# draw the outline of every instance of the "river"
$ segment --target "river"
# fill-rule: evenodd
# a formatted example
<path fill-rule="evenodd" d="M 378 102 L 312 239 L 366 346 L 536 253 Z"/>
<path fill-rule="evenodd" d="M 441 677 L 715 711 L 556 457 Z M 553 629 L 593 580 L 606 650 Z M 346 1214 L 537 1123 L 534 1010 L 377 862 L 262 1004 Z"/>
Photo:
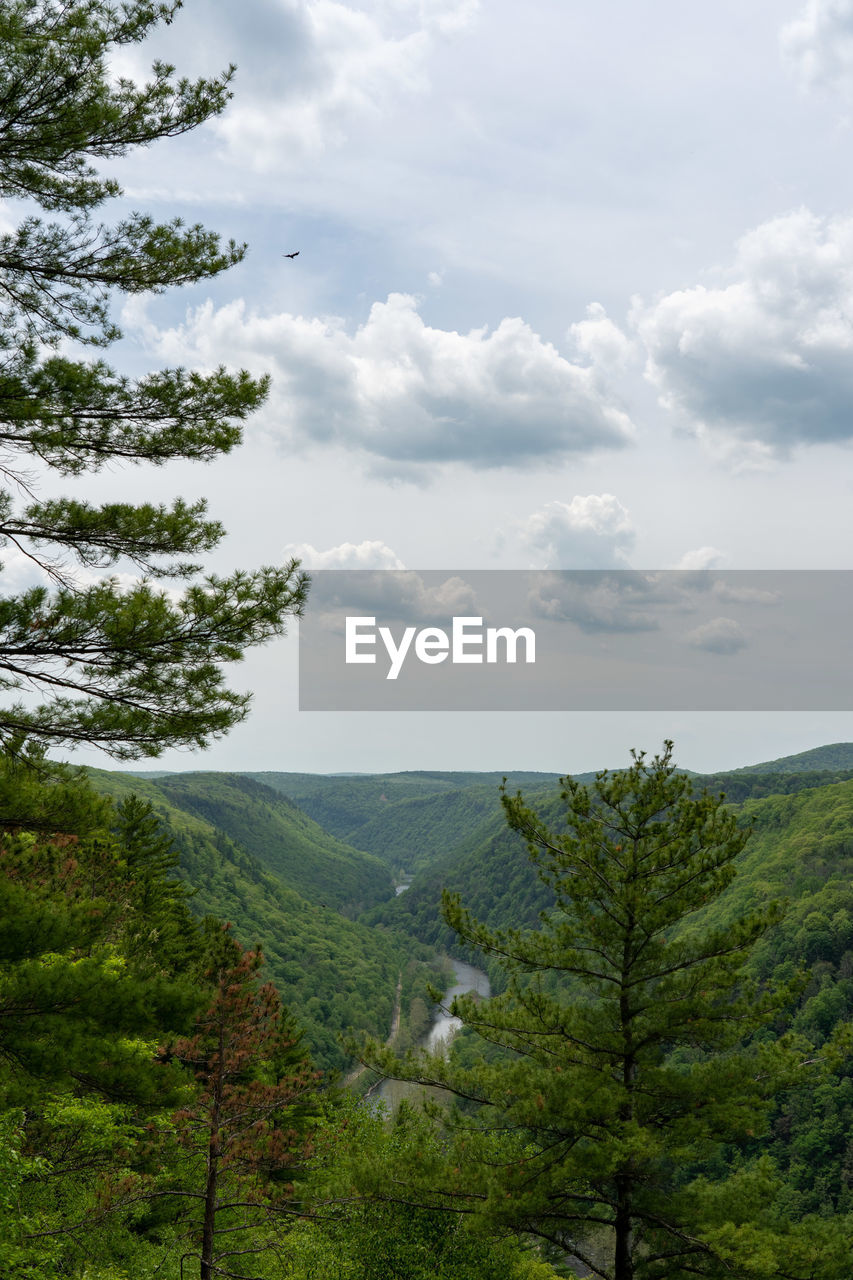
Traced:
<path fill-rule="evenodd" d="M 491 994 L 489 980 L 483 971 L 462 961 L 451 959 L 455 980 L 445 993 L 443 1004 L 448 1007 L 454 997 L 473 990 L 486 999 Z M 440 1007 L 436 1005 L 432 1025 L 420 1044 L 431 1053 L 444 1052 L 461 1024 L 459 1019 L 450 1016 Z M 393 1111 L 404 1098 L 411 1098 L 422 1091 L 419 1086 L 403 1081 L 384 1079 L 369 1091 L 369 1098 L 384 1103 L 387 1108 Z"/>

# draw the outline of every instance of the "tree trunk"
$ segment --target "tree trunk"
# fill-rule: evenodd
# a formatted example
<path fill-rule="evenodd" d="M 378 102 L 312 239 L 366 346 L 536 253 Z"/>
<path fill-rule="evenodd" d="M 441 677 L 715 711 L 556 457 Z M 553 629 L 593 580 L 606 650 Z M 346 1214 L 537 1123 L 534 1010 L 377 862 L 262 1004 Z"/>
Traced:
<path fill-rule="evenodd" d="M 208 1157 L 201 1250 L 200 1280 L 213 1280 L 213 1255 L 215 1232 L 217 1178 L 219 1157 L 215 1146 L 216 1138 L 212 1137 Z"/>
<path fill-rule="evenodd" d="M 615 1217 L 614 1280 L 634 1280 L 631 1206 L 632 1179 L 629 1174 L 616 1179 L 617 1204 Z"/>

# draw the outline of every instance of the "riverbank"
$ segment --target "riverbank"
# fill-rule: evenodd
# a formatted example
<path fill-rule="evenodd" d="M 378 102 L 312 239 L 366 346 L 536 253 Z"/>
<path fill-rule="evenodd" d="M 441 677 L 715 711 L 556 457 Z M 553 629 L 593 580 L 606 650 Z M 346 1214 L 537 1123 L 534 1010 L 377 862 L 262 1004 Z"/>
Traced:
<path fill-rule="evenodd" d="M 454 998 L 474 991 L 483 998 L 488 998 L 491 992 L 488 976 L 481 970 L 465 962 L 448 957 L 453 970 L 454 981 L 444 994 L 441 1004 L 435 1007 L 434 1017 L 427 1033 L 421 1039 L 418 1046 L 430 1053 L 447 1053 L 454 1036 L 462 1024 L 448 1012 Z M 366 1092 L 365 1096 L 382 1103 L 393 1112 L 404 1099 L 411 1099 L 426 1092 L 421 1086 L 387 1077 L 379 1078 Z"/>

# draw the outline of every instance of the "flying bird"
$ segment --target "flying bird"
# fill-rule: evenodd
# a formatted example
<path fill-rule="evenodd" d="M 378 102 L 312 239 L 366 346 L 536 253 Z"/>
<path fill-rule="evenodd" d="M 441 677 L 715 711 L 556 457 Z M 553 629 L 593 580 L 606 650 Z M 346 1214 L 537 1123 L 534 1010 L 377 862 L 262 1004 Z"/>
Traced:
<path fill-rule="evenodd" d="M 291 259 L 293 259 L 298 256 L 300 251 L 294 251 L 296 252 L 283 254 L 284 257 Z"/>

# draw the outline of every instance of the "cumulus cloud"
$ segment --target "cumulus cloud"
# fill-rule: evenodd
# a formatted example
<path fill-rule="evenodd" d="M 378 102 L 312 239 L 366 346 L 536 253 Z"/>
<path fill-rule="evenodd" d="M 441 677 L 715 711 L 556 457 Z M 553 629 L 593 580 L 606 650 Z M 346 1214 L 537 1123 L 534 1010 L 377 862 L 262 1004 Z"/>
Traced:
<path fill-rule="evenodd" d="M 685 552 L 672 568 L 687 571 L 714 569 L 720 567 L 726 557 L 723 552 L 711 546 L 705 546 Z"/>
<path fill-rule="evenodd" d="M 575 495 L 570 503 L 554 501 L 533 513 L 517 527 L 521 544 L 536 556 L 536 567 L 548 569 L 591 569 L 627 566 L 627 554 L 634 544 L 635 534 L 629 512 L 615 496 L 606 494 Z"/>
<path fill-rule="evenodd" d="M 742 627 L 736 620 L 726 617 L 719 617 L 700 625 L 688 633 L 685 638 L 691 646 L 712 653 L 723 655 L 731 655 L 745 648 L 748 642 Z"/>
<path fill-rule="evenodd" d="M 191 313 L 183 325 L 160 332 L 137 306 L 125 309 L 125 321 L 163 359 L 205 367 L 241 364 L 253 372 L 272 371 L 274 388 L 263 418 L 268 430 L 287 449 L 309 444 L 338 445 L 361 451 L 402 471 L 427 464 L 458 461 L 483 466 L 519 465 L 622 447 L 633 438 L 633 424 L 613 400 L 608 369 L 596 363 L 594 351 L 588 364 L 572 363 L 520 318 L 504 318 L 492 332 L 485 327 L 462 333 L 430 327 L 421 319 L 415 297 L 396 293 L 373 305 L 366 321 L 351 335 L 339 318 L 308 318 L 287 313 L 261 314 L 238 300 L 216 309 L 210 301 Z"/>
<path fill-rule="evenodd" d="M 429 87 L 429 61 L 439 43 L 467 26 L 477 14 L 479 0 L 364 0 L 360 3 L 343 3 L 338 0 L 291 0 L 283 5 L 280 22 L 288 26 L 287 38 L 276 42 L 277 75 L 266 82 L 243 87 L 239 101 L 214 126 L 222 139 L 257 169 L 270 170 L 289 154 L 314 152 L 343 143 L 357 120 L 386 112 L 398 96 L 424 93 Z"/>
<path fill-rule="evenodd" d="M 853 435 L 853 217 L 824 220 L 803 209 L 760 225 L 739 241 L 734 265 L 718 288 L 700 285 L 666 295 L 648 307 L 635 306 L 633 318 L 648 355 L 646 375 L 657 388 L 662 403 L 680 415 L 684 424 L 724 456 L 745 456 L 755 461 L 786 454 L 794 445 L 849 440 Z"/>
<path fill-rule="evenodd" d="M 422 574 L 411 571 L 375 571 L 314 578 L 311 593 L 312 611 L 322 618 L 333 614 L 342 626 L 341 611 L 379 617 L 384 620 L 404 621 L 408 624 L 448 622 L 455 615 L 469 616 L 483 613 L 477 608 L 476 593 L 472 585 L 456 575 L 443 579 L 439 573 Z"/>
<path fill-rule="evenodd" d="M 612 573 L 556 573 L 540 575 L 531 591 L 528 603 L 534 615 L 554 622 L 569 622 L 588 634 L 633 633 L 659 630 L 658 606 L 666 603 L 666 591 L 661 595 L 660 583 L 656 576 L 632 571 Z"/>
<path fill-rule="evenodd" d="M 358 544 L 346 542 L 322 551 L 308 543 L 288 544 L 283 548 L 283 556 L 298 558 L 306 570 L 323 570 L 327 569 L 344 570 L 402 570 L 406 567 L 393 550 L 382 542 L 365 540 Z"/>
<path fill-rule="evenodd" d="M 587 306 L 587 318 L 570 326 L 568 333 L 580 354 L 600 370 L 615 374 L 622 373 L 636 356 L 636 346 L 627 336 L 607 315 L 603 306 L 597 302 Z"/>
<path fill-rule="evenodd" d="M 782 58 L 805 88 L 830 88 L 848 94 L 853 86 L 853 0 L 809 0 L 800 15 L 782 28 L 779 36 Z"/>
<path fill-rule="evenodd" d="M 233 60 L 239 68 L 251 68 L 251 74 L 239 77 L 239 93 L 227 112 L 207 126 L 232 158 L 260 173 L 275 173 L 290 164 L 344 144 L 364 123 L 385 118 L 403 99 L 425 94 L 430 90 L 432 65 L 443 45 L 474 22 L 481 0 L 252 0 L 251 21 L 246 20 L 245 7 L 203 1 L 180 12 L 172 25 L 160 29 L 142 46 L 125 46 L 113 52 L 112 73 L 142 82 L 149 77 L 152 58 L 179 62 L 182 74 L 210 75 L 222 50 L 220 66 Z"/>

